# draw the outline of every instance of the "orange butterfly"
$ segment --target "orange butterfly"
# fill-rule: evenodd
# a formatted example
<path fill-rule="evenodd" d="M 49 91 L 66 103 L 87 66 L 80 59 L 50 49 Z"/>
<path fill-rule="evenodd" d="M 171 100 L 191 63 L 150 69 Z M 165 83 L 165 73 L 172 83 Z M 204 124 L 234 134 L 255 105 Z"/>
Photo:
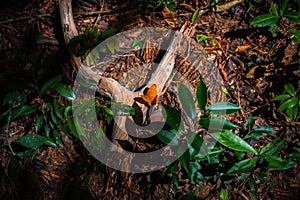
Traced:
<path fill-rule="evenodd" d="M 151 106 L 157 104 L 158 104 L 157 88 L 156 84 L 151 85 L 148 89 L 147 87 L 144 91 L 144 95 L 141 96 L 142 100 L 147 104 L 145 105 Z"/>

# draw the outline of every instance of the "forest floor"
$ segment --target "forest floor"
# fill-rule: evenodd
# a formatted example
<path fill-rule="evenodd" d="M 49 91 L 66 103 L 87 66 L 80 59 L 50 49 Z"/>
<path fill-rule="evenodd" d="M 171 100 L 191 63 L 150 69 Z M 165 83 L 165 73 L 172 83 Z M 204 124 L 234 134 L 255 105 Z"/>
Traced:
<path fill-rule="evenodd" d="M 196 8 L 200 8 L 201 15 L 196 19 L 197 25 L 195 35 L 192 39 L 198 40 L 199 47 L 204 48 L 208 54 L 215 55 L 218 69 L 222 77 L 222 83 L 227 92 L 226 101 L 235 103 L 244 109 L 229 119 L 244 128 L 247 119 L 250 115 L 254 117 L 256 126 L 271 126 L 277 134 L 266 135 L 253 145 L 259 147 L 274 139 L 286 140 L 280 154 L 284 157 L 295 150 L 300 141 L 299 115 L 291 122 L 285 113 L 276 111 L 279 105 L 271 100 L 277 95 L 284 93 L 283 85 L 289 83 L 296 84 L 299 79 L 299 73 L 297 52 L 298 46 L 288 32 L 288 28 L 299 29 L 299 26 L 283 17 L 278 24 L 278 33 L 274 35 L 265 27 L 257 27 L 249 25 L 256 15 L 269 13 L 270 7 L 266 4 L 256 4 L 249 10 L 249 1 L 239 1 L 235 4 L 227 4 L 231 1 L 221 1 L 221 5 L 228 5 L 217 10 L 206 1 L 175 1 L 175 12 L 171 12 L 165 5 L 155 8 L 145 8 L 145 5 L 157 5 L 156 1 L 106 1 L 90 0 L 86 1 L 74 0 L 73 5 L 74 20 L 79 34 L 83 34 L 85 30 L 95 27 L 101 32 L 110 28 L 119 33 L 135 28 L 146 27 L 162 27 L 179 31 L 186 21 L 190 21 Z M 9 145 L 25 134 L 34 134 L 38 113 L 32 113 L 11 122 L 8 131 L 6 118 L 1 120 L 0 145 L 0 199 L 143 199 L 172 199 L 172 188 L 169 184 L 170 177 L 163 177 L 160 171 L 142 174 L 128 174 L 112 170 L 98 162 L 85 148 L 80 141 L 62 134 L 63 147 L 52 147 L 44 145 L 36 150 L 30 158 L 22 159 L 18 156 L 12 155 L 16 152 L 23 152 L 24 148 L 18 145 Z M 70 64 L 62 32 L 63 28 L 60 22 L 58 4 L 57 0 L 5 1 L 0 9 L 0 69 L 1 105 L 6 94 L 16 89 L 28 96 L 28 101 L 39 101 L 35 92 L 28 88 L 27 77 L 22 76 L 22 71 L 29 71 L 35 66 L 47 62 L 50 67 L 46 79 L 61 73 L 65 83 L 71 85 L 73 81 L 74 70 Z M 257 183 L 259 199 L 298 199 L 300 195 L 300 180 L 299 163 L 296 163 L 291 169 L 277 171 L 269 169 L 270 174 L 264 184 Z M 176 199 L 192 191 L 198 191 L 196 199 L 219 199 L 224 180 L 193 185 L 181 180 Z M 250 189 L 244 185 L 233 181 L 226 184 L 230 199 L 253 199 Z M 47 94 L 50 98 L 59 94 L 52 92 Z M 6 107 L 1 107 L 1 113 L 5 111 Z"/>

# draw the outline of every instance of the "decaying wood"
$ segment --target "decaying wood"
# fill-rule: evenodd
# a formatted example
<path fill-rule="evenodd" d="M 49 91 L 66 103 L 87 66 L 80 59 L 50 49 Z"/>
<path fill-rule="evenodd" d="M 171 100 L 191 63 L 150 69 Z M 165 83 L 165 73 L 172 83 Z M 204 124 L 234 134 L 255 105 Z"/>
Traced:
<path fill-rule="evenodd" d="M 152 74 L 150 80 L 146 84 L 140 91 L 134 92 L 130 91 L 124 87 L 120 85 L 117 81 L 111 78 L 107 78 L 95 73 L 88 67 L 83 65 L 80 59 L 73 54 L 75 53 L 71 50 L 69 51 L 72 65 L 76 69 L 84 72 L 88 78 L 93 80 L 99 82 L 97 90 L 102 94 L 110 97 L 116 102 L 123 103 L 129 105 L 133 105 L 135 97 L 141 97 L 141 91 L 153 84 L 157 84 L 157 92 L 158 96 L 162 95 L 168 85 L 170 81 L 169 80 L 174 69 L 176 53 L 177 50 L 183 40 L 183 35 L 190 36 L 194 34 L 194 27 L 189 25 L 185 24 L 180 31 L 180 33 L 176 32 L 163 58 L 159 64 L 156 69 Z M 73 17 L 71 0 L 59 0 L 60 13 L 62 26 L 63 26 L 64 38 L 67 46 L 73 37 L 77 35 L 78 33 L 76 29 Z M 120 140 L 124 140 L 132 142 L 128 134 L 124 132 L 125 128 L 125 124 L 127 117 L 120 116 L 115 118 L 115 125 L 112 138 L 115 141 Z M 131 163 L 127 161 L 132 158 L 123 158 L 122 163 Z"/>

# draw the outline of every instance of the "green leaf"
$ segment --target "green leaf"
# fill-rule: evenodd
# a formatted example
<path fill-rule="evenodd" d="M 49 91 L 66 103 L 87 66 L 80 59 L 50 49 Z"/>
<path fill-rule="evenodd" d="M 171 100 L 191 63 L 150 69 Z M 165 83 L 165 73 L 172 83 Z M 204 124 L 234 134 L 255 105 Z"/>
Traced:
<path fill-rule="evenodd" d="M 273 12 L 276 16 L 279 16 L 278 9 L 278 4 L 276 3 L 272 4 L 270 6 Z"/>
<path fill-rule="evenodd" d="M 47 91 L 51 89 L 58 83 L 62 80 L 62 75 L 57 75 L 59 76 L 54 77 L 51 79 L 47 81 L 46 82 L 42 87 L 40 93 L 42 95 L 46 93 Z"/>
<path fill-rule="evenodd" d="M 39 103 L 35 103 L 37 104 L 30 105 L 26 105 L 22 106 L 17 115 L 15 116 L 18 117 L 29 114 L 33 112 L 37 111 L 40 105 Z"/>
<path fill-rule="evenodd" d="M 260 152 L 260 155 L 277 155 L 281 150 L 285 142 L 285 140 L 280 141 L 277 145 L 278 140 L 274 140 L 268 143 L 268 144 L 264 146 Z"/>
<path fill-rule="evenodd" d="M 261 133 L 272 134 L 276 133 L 273 128 L 272 128 L 268 126 L 261 126 L 257 128 L 252 131 L 252 132 L 257 133 Z"/>
<path fill-rule="evenodd" d="M 184 152 L 179 158 L 180 159 L 178 159 L 182 166 L 184 168 L 188 175 L 188 177 L 190 173 L 189 168 L 190 159 L 190 155 L 188 151 Z"/>
<path fill-rule="evenodd" d="M 255 25 L 259 27 L 268 26 L 276 26 L 277 22 L 278 22 L 279 18 L 276 14 L 264 14 L 260 15 L 254 18 L 254 19 L 251 23 L 250 25 Z"/>
<path fill-rule="evenodd" d="M 256 199 L 254 200 L 258 199 L 258 196 L 257 185 L 254 179 L 252 177 L 250 180 L 250 190 L 253 197 L 253 199 Z"/>
<path fill-rule="evenodd" d="M 291 120 L 294 120 L 296 117 L 298 113 L 298 105 L 296 104 L 295 106 L 291 108 L 287 108 L 286 111 L 286 113 Z"/>
<path fill-rule="evenodd" d="M 234 124 L 228 120 L 227 120 L 223 118 L 216 117 L 210 118 L 204 117 L 199 120 L 199 124 L 204 128 L 208 130 L 214 130 L 221 131 L 225 129 L 229 129 L 242 128 Z"/>
<path fill-rule="evenodd" d="M 62 83 L 58 83 L 55 87 L 55 88 L 57 91 L 59 93 L 64 97 L 71 100 L 75 100 L 76 96 L 75 98 L 75 93 L 66 85 Z"/>
<path fill-rule="evenodd" d="M 167 6 L 170 11 L 172 12 L 176 12 L 175 5 L 171 4 L 170 4 Z"/>
<path fill-rule="evenodd" d="M 157 138 L 164 143 L 170 145 L 170 146 L 174 146 L 178 145 L 178 140 L 176 134 L 173 132 L 165 130 L 162 130 L 156 134 Z"/>
<path fill-rule="evenodd" d="M 300 25 L 300 11 L 296 12 L 290 12 L 285 14 L 284 16 L 290 20 L 291 21 L 299 25 Z M 296 42 L 295 39 L 294 41 Z M 298 41 L 297 43 L 299 43 Z"/>
<path fill-rule="evenodd" d="M 196 95 L 198 103 L 198 108 L 199 106 L 200 110 L 204 110 L 207 104 L 208 95 L 208 91 L 206 86 L 202 79 L 201 79 L 198 85 L 197 86 Z"/>
<path fill-rule="evenodd" d="M 63 146 L 62 138 L 61 135 L 58 130 L 55 129 L 53 132 L 53 136 L 56 144 L 61 147 Z"/>
<path fill-rule="evenodd" d="M 65 135 L 71 138 L 71 136 L 69 130 L 68 130 L 66 125 L 64 124 L 60 124 L 62 123 L 58 124 L 58 126 Z"/>
<path fill-rule="evenodd" d="M 181 120 L 181 116 L 177 110 L 176 109 L 171 107 L 167 105 L 162 104 L 163 107 L 162 112 L 167 124 L 173 129 L 178 130 L 179 126 L 180 128 Z"/>
<path fill-rule="evenodd" d="M 256 150 L 241 138 L 233 133 L 227 130 L 225 130 L 222 132 L 215 133 L 209 134 L 220 143 L 225 146 L 229 148 L 237 151 L 248 152 L 252 152 L 256 155 L 258 154 Z"/>
<path fill-rule="evenodd" d="M 59 106 L 58 101 L 55 97 L 53 100 L 54 110 L 56 115 L 61 119 L 62 119 L 62 109 L 60 105 Z"/>
<path fill-rule="evenodd" d="M 287 10 L 289 0 L 284 0 L 283 3 L 280 4 L 280 14 L 279 12 L 280 16 L 283 16 L 285 14 L 286 8 Z"/>
<path fill-rule="evenodd" d="M 290 95 L 286 94 L 282 94 L 277 96 L 275 96 L 272 100 L 274 101 L 278 101 L 287 99 L 291 97 Z"/>
<path fill-rule="evenodd" d="M 141 49 L 143 45 L 143 41 L 141 40 L 134 40 L 132 45 L 132 49 L 133 48 Z"/>
<path fill-rule="evenodd" d="M 194 138 L 191 145 L 195 150 L 196 154 L 197 153 L 200 151 L 202 144 L 204 140 L 203 139 L 203 135 L 201 134 L 196 134 Z"/>
<path fill-rule="evenodd" d="M 178 92 L 179 98 L 182 105 L 182 107 L 185 112 L 191 119 L 195 119 L 196 115 L 195 106 L 193 96 L 187 87 L 182 83 L 179 84 Z"/>
<path fill-rule="evenodd" d="M 257 140 L 261 138 L 262 136 L 262 134 L 260 133 L 251 133 L 244 138 L 246 139 L 250 139 Z"/>
<path fill-rule="evenodd" d="M 248 173 L 244 173 L 246 174 L 243 174 L 238 177 L 238 181 L 244 181 L 251 175 Z"/>
<path fill-rule="evenodd" d="M 252 128 L 255 123 L 255 119 L 251 116 L 249 116 L 246 122 L 246 126 L 249 133 L 250 132 Z"/>
<path fill-rule="evenodd" d="M 295 29 L 289 28 L 288 31 L 290 34 L 294 35 L 294 37 L 293 41 L 299 44 L 300 42 L 300 31 L 299 31 Z"/>
<path fill-rule="evenodd" d="M 228 102 L 218 102 L 216 103 L 215 103 L 207 107 L 207 111 L 211 111 L 216 114 L 229 114 L 234 113 L 242 109 L 235 104 Z"/>
<path fill-rule="evenodd" d="M 220 200 L 228 200 L 228 193 L 225 189 L 221 189 L 220 196 Z"/>
<path fill-rule="evenodd" d="M 41 115 L 37 118 L 35 128 L 35 133 L 38 133 L 41 128 L 44 121 L 43 115 Z"/>
<path fill-rule="evenodd" d="M 295 162 L 294 162 L 290 160 L 286 160 L 279 158 L 281 157 L 275 156 L 267 155 L 265 156 L 264 157 L 264 158 L 269 164 L 268 168 L 270 168 L 278 170 L 283 170 L 288 169 L 294 166 Z"/>
<path fill-rule="evenodd" d="M 228 172 L 226 174 L 228 175 L 240 173 L 244 172 L 248 172 L 255 166 L 258 159 L 258 157 L 254 157 L 252 158 L 246 159 L 234 164 L 234 166 L 230 168 Z"/>
<path fill-rule="evenodd" d="M 73 135 L 73 137 L 74 135 L 76 139 L 80 140 L 80 138 L 74 123 L 73 119 L 71 119 L 70 116 L 67 120 L 67 123 L 70 130 Z"/>
<path fill-rule="evenodd" d="M 285 84 L 284 87 L 285 91 L 291 95 L 294 96 L 296 91 L 293 85 L 289 83 L 287 84 Z"/>
<path fill-rule="evenodd" d="M 19 144 L 27 148 L 38 148 L 44 144 L 47 140 L 45 137 L 35 134 L 28 134 L 24 136 L 14 141 L 14 142 Z"/>
<path fill-rule="evenodd" d="M 188 179 L 190 180 L 190 184 L 192 184 L 192 185 L 196 183 L 196 181 L 195 183 L 198 174 L 197 174 L 200 169 L 202 168 L 198 161 L 194 161 L 196 162 L 190 162 L 189 164 L 189 168 Z"/>
<path fill-rule="evenodd" d="M 291 108 L 295 106 L 298 102 L 298 98 L 296 97 L 289 99 L 282 103 L 277 110 L 278 111 L 282 111 L 288 108 Z"/>
<path fill-rule="evenodd" d="M 198 17 L 199 13 L 199 9 L 196 9 L 192 16 L 191 20 L 192 24 L 196 24 L 195 23 Z"/>

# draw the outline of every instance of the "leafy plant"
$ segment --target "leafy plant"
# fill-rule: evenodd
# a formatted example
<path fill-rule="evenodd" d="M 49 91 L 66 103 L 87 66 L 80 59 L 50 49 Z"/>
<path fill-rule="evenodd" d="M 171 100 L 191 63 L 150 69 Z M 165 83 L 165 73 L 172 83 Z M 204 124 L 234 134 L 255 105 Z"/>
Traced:
<path fill-rule="evenodd" d="M 206 134 L 194 133 L 194 138 L 188 148 L 177 161 L 167 167 L 163 175 L 171 174 L 174 194 L 175 195 L 180 182 L 179 174 L 183 173 L 191 185 L 201 182 L 205 184 L 209 181 L 215 181 L 223 177 L 228 181 L 232 180 L 234 176 L 238 175 L 238 181 L 248 182 L 253 198 L 258 198 L 256 179 L 260 179 L 262 183 L 267 180 L 264 178 L 270 174 L 256 171 L 256 168 L 282 170 L 292 167 L 295 163 L 292 157 L 297 157 L 296 154 L 287 159 L 282 159 L 279 155 L 285 142 L 286 141 L 277 139 L 270 142 L 261 148 L 257 149 L 249 144 L 249 140 L 259 140 L 265 134 L 274 134 L 275 132 L 272 128 L 265 126 L 254 128 L 254 118 L 250 116 L 247 120 L 245 132 L 241 127 L 220 116 L 232 114 L 242 109 L 238 105 L 228 102 L 218 102 L 207 106 L 207 87 L 201 80 L 197 87 L 196 93 L 198 106 L 202 112 L 197 115 L 194 105 L 194 100 L 189 90 L 182 84 L 180 84 L 178 93 L 182 108 L 188 118 L 192 120 L 196 120 L 196 116 L 200 116 L 199 124 L 208 131 Z M 174 130 L 165 134 L 165 138 L 159 137 L 163 142 L 177 145 L 177 140 L 183 132 L 189 132 L 193 130 L 185 130 L 175 131 Z M 220 195 L 220 199 L 228 199 L 228 195 L 227 191 L 222 189 Z M 243 139 L 232 131 L 240 128 L 240 132 L 245 134 Z M 223 159 L 229 156 L 228 152 L 232 152 L 235 158 L 229 159 Z M 166 122 L 174 129 L 179 125 L 172 126 L 172 120 Z M 175 114 L 167 112 L 168 118 L 171 114 L 174 119 Z M 180 119 L 180 115 L 177 110 L 178 115 L 175 119 Z M 209 172 L 206 171 L 209 167 Z"/>
<path fill-rule="evenodd" d="M 75 55 L 80 56 L 87 57 L 90 52 L 94 53 L 92 54 L 98 58 L 99 58 L 99 53 L 104 53 L 108 51 L 108 50 L 112 53 L 114 53 L 114 51 L 119 49 L 119 42 L 117 39 L 113 38 L 114 39 L 109 39 L 108 38 L 114 35 L 115 34 L 115 30 L 113 29 L 109 29 L 102 32 L 99 32 L 97 28 L 93 28 L 89 29 L 86 29 L 84 33 L 84 34 L 73 37 L 70 42 L 69 45 L 70 48 L 75 48 L 76 50 Z M 107 39 L 109 40 L 106 41 L 104 45 L 98 46 L 100 47 L 96 50 L 98 51 L 91 51 L 100 43 L 106 40 Z"/>
<path fill-rule="evenodd" d="M 283 1 L 278 4 L 279 3 L 274 3 L 270 5 L 270 7 L 272 12 L 269 14 L 263 14 L 256 17 L 255 17 L 251 23 L 251 25 L 254 25 L 259 27 L 270 26 L 270 31 L 272 32 L 273 36 L 277 36 L 276 35 L 279 30 L 277 26 L 278 22 L 280 21 L 282 17 L 286 17 L 287 18 L 291 21 L 297 24 L 300 24 L 300 10 L 292 12 L 287 11 L 289 10 L 287 9 L 291 7 L 291 0 L 283 0 Z M 299 1 L 297 1 L 298 5 L 299 8 L 300 6 L 300 5 Z"/>
<path fill-rule="evenodd" d="M 277 110 L 278 111 L 285 111 L 290 120 L 294 120 L 297 116 L 299 112 L 300 102 L 300 97 L 298 93 L 299 90 L 296 90 L 294 86 L 292 84 L 288 83 L 289 84 L 285 84 L 284 87 L 286 94 L 282 94 L 277 96 L 273 98 L 273 101 L 281 101 L 281 103 Z M 298 82 L 298 85 L 300 85 L 300 82 Z"/>
<path fill-rule="evenodd" d="M 23 51 L 16 49 L 9 50 L 21 61 L 24 63 L 25 67 L 29 65 L 28 69 L 17 71 L 19 70 L 7 71 L 6 73 L 8 82 L 7 86 L 14 90 L 6 94 L 2 100 L 2 107 L 0 118 L 6 122 L 6 133 L 11 137 L 10 128 L 12 122 L 26 115 L 30 115 L 31 118 L 36 119 L 35 124 L 35 134 L 28 134 L 14 141 L 13 143 L 21 145 L 27 149 L 16 154 L 23 158 L 32 156 L 36 149 L 37 149 L 42 145 L 49 145 L 54 147 L 63 145 L 61 133 L 63 132 L 67 135 L 71 137 L 71 132 L 67 125 L 67 121 L 72 105 L 67 102 L 76 98 L 74 93 L 70 88 L 70 87 L 63 83 L 63 79 L 62 75 L 57 75 L 52 78 L 48 79 L 50 67 L 56 61 L 52 56 L 45 60 L 31 61 Z M 55 91 L 62 96 L 59 97 L 55 95 L 54 90 Z M 16 80 L 15 77 L 22 77 Z M 23 92 L 20 92 L 21 88 Z M 24 92 L 25 88 L 27 92 Z"/>

